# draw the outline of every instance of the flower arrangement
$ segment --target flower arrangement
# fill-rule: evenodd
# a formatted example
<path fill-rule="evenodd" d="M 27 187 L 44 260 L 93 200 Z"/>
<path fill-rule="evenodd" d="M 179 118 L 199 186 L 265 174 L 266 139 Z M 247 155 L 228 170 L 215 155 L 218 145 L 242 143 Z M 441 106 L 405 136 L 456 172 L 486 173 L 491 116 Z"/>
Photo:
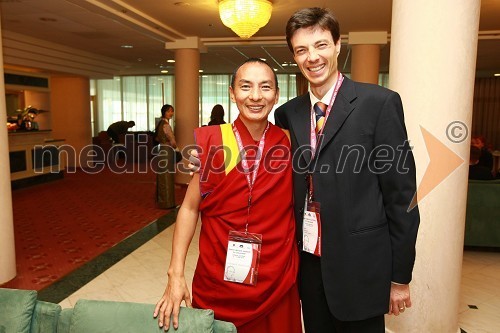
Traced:
<path fill-rule="evenodd" d="M 19 129 L 22 130 L 38 130 L 38 123 L 34 121 L 38 114 L 46 111 L 40 110 L 30 105 L 23 109 L 16 110 L 17 114 L 17 117 L 9 117 L 7 123 L 7 127 L 8 131 L 14 131 Z"/>

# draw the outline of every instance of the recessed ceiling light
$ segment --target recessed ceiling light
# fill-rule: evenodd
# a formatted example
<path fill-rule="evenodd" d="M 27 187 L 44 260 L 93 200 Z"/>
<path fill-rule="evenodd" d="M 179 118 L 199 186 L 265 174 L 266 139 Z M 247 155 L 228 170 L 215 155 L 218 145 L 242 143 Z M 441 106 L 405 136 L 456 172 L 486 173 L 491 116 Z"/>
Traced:
<path fill-rule="evenodd" d="M 266 58 L 261 58 L 259 59 L 265 62 L 266 60 Z"/>
<path fill-rule="evenodd" d="M 161 73 L 168 73 L 168 70 L 161 70 Z"/>
<path fill-rule="evenodd" d="M 173 59 L 169 59 L 168 58 L 167 63 L 175 63 L 175 60 Z"/>
<path fill-rule="evenodd" d="M 276 72 L 279 70 L 275 68 L 273 70 Z"/>
<path fill-rule="evenodd" d="M 296 77 L 296 75 L 294 74 L 290 74 L 290 77 Z"/>
<path fill-rule="evenodd" d="M 202 69 L 200 69 L 199 72 L 202 73 L 205 71 Z"/>
<path fill-rule="evenodd" d="M 133 48 L 133 45 L 121 45 L 121 48 Z"/>
<path fill-rule="evenodd" d="M 500 76 L 500 73 L 496 73 L 496 74 L 493 75 L 497 77 Z"/>

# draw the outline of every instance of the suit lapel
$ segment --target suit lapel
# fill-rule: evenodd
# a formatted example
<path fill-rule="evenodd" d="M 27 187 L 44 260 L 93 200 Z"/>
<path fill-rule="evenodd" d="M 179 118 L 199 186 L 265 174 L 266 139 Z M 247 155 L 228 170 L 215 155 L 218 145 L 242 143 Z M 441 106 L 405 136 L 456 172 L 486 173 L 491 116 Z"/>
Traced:
<path fill-rule="evenodd" d="M 293 117 L 291 117 L 291 126 L 293 129 L 292 133 L 293 133 L 296 139 L 298 144 L 298 148 L 301 150 L 301 154 L 304 158 L 307 163 L 309 163 L 311 159 L 310 142 L 310 111 L 311 107 L 309 93 L 301 95 L 296 107 L 293 111 Z"/>
<path fill-rule="evenodd" d="M 323 132 L 324 133 L 319 152 L 332 140 L 341 128 L 343 124 L 355 107 L 355 103 L 352 103 L 357 97 L 354 87 L 353 81 L 345 77 L 326 123 Z"/>

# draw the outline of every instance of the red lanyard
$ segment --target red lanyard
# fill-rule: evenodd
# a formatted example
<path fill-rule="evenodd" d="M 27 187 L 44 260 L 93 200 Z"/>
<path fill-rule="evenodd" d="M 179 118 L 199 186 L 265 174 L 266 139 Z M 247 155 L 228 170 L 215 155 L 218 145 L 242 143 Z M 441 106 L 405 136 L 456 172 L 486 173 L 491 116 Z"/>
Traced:
<path fill-rule="evenodd" d="M 322 134 L 324 128 L 329 116 L 335 100 L 344 78 L 342 74 L 338 71 L 338 78 L 335 84 L 333 93 L 328 106 L 325 113 L 325 120 L 321 128 L 317 134 L 316 131 L 316 122 L 314 108 L 313 104 L 311 107 L 311 123 L 310 138 L 312 154 L 312 160 L 314 157 L 316 152 L 317 146 L 317 137 Z"/>
<path fill-rule="evenodd" d="M 269 122 L 268 122 L 265 130 L 259 142 L 257 154 L 253 167 L 254 169 L 251 175 L 248 171 L 250 170 L 248 164 L 241 137 L 237 128 L 234 122 L 232 128 L 237 142 L 241 157 L 242 165 L 245 172 L 245 177 L 246 177 L 249 189 L 248 207 L 247 214 L 247 219 L 246 223 L 245 232 L 247 232 L 248 226 L 248 218 L 250 213 L 250 209 L 252 197 L 252 190 L 255 183 L 263 152 L 265 140 L 266 133 L 269 128 Z"/>

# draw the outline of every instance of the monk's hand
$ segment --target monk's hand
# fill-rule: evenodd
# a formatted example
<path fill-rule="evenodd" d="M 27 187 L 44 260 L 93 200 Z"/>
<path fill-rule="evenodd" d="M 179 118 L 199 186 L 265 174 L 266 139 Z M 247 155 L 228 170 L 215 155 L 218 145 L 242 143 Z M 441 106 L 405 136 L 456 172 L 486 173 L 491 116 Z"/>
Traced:
<path fill-rule="evenodd" d="M 201 164 L 200 161 L 197 150 L 195 149 L 191 149 L 189 152 L 189 162 L 188 167 L 191 176 L 195 173 L 199 171 L 200 165 Z"/>
<path fill-rule="evenodd" d="M 154 318 L 158 317 L 158 324 L 161 329 L 162 326 L 166 332 L 170 327 L 170 321 L 172 318 L 172 322 L 174 329 L 178 329 L 179 325 L 179 318 L 180 306 L 183 300 L 187 307 L 192 307 L 190 294 L 184 277 L 169 277 L 168 283 L 162 298 L 157 303 L 153 314 Z"/>
<path fill-rule="evenodd" d="M 405 309 L 411 307 L 410 289 L 408 284 L 401 284 L 391 283 L 390 296 L 390 303 L 388 315 L 393 314 L 397 316 L 401 313 L 405 311 Z"/>

